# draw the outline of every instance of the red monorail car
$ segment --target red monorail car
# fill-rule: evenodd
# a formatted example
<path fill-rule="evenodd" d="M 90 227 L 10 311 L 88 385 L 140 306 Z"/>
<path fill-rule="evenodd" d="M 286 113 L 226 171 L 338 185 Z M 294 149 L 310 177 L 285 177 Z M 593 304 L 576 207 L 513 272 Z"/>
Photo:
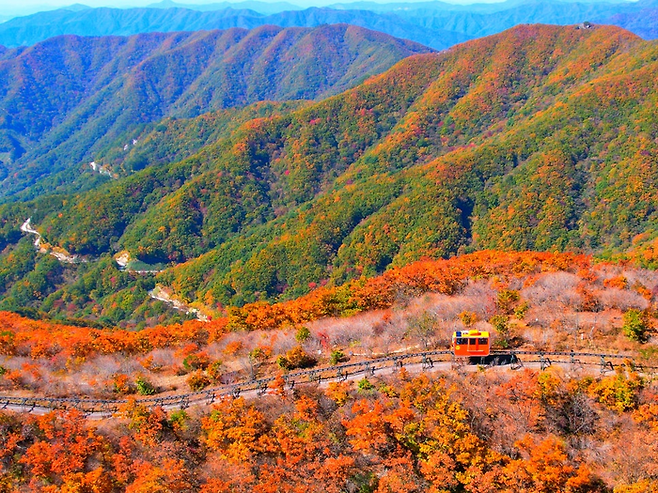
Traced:
<path fill-rule="evenodd" d="M 485 331 L 469 330 L 464 331 L 457 331 L 453 332 L 452 341 L 452 350 L 454 355 L 460 357 L 484 357 L 490 355 L 490 339 L 489 332 Z"/>

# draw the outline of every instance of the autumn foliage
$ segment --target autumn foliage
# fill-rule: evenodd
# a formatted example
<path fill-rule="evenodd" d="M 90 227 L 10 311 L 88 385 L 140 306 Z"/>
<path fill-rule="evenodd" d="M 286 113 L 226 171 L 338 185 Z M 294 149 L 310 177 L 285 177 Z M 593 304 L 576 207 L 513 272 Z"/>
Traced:
<path fill-rule="evenodd" d="M 147 410 L 135 402 L 128 403 L 114 421 L 97 423 L 74 411 L 35 416 L 0 413 L 0 487 L 2 491 L 81 492 L 148 492 L 161 491 L 242 492 L 357 491 L 378 492 L 474 492 L 576 493 L 652 491 L 658 462 L 655 388 L 643 380 L 632 388 L 636 403 L 628 409 L 600 404 L 598 386 L 613 382 L 638 380 L 635 374 L 620 374 L 594 381 L 589 378 L 570 378 L 557 371 L 538 373 L 527 371 L 514 374 L 497 373 L 465 376 L 442 374 L 412 378 L 407 374 L 376 379 L 372 389 L 365 392 L 348 383 L 322 388 L 311 385 L 292 391 L 277 392 L 254 402 L 243 398 L 222 400 L 209 411 L 198 409 L 179 411 Z M 629 457 L 623 450 L 628 442 L 642 445 Z M 570 429 L 566 423 L 586 420 L 586 426 Z"/>
<path fill-rule="evenodd" d="M 190 343 L 205 345 L 219 339 L 227 331 L 280 329 L 329 316 L 343 316 L 369 310 L 390 307 L 402 297 L 411 298 L 427 293 L 452 294 L 471 278 L 514 277 L 560 270 L 577 271 L 588 268 L 591 261 L 587 256 L 555 253 L 485 251 L 446 260 L 416 262 L 401 268 L 391 269 L 381 276 L 351 282 L 339 287 L 319 287 L 309 294 L 295 300 L 274 304 L 260 302 L 228 309 L 228 317 L 219 317 L 210 322 L 190 321 L 179 324 L 149 328 L 138 331 L 99 329 L 64 325 L 27 319 L 12 313 L 0 312 L 0 353 L 9 356 L 28 356 L 33 359 L 48 358 L 58 355 L 67 358 L 86 358 L 96 355 L 119 353 L 132 354 L 146 353 L 154 349 L 182 347 Z"/>

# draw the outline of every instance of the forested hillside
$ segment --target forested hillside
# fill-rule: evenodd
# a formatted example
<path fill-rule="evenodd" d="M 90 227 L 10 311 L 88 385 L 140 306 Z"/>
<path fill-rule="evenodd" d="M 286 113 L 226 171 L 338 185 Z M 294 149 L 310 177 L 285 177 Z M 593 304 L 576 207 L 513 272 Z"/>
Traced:
<path fill-rule="evenodd" d="M 414 56 L 347 92 L 315 104 L 251 120 L 182 161 L 156 165 L 79 195 L 45 197 L 3 208 L 5 249 L 1 262 L 30 249 L 26 239 L 16 244 L 19 225 L 30 215 L 48 245 L 101 261 L 57 269 L 81 269 L 94 279 L 117 278 L 110 256 L 125 249 L 134 259 L 171 266 L 155 278 L 183 299 L 214 309 L 262 299 L 292 299 L 321 284 L 338 284 L 425 257 L 438 258 L 484 248 L 584 251 L 603 255 L 620 254 L 632 247 L 646 265 L 655 262 L 650 249 L 641 250 L 656 236 L 656 84 L 658 47 L 618 28 L 577 29 L 573 27 L 523 26 L 489 38 L 466 43 L 444 53 Z M 57 312 L 62 303 L 72 303 L 72 313 L 91 315 L 88 292 L 68 286 L 72 274 L 61 275 L 54 289 L 31 296 L 12 284 L 42 268 L 44 257 L 37 256 L 19 272 L 12 268 L 5 288 L 33 306 Z M 134 294 L 122 305 L 129 314 L 141 296 Z M 5 308 L 20 304 L 15 296 L 5 299 Z M 179 141 L 186 142 L 184 126 Z M 128 279 L 121 287 L 132 289 Z M 189 139 L 194 149 L 199 140 Z"/>
<path fill-rule="evenodd" d="M 197 321 L 140 330 L 95 329 L 34 321 L 0 311 L 0 395 L 43 396 L 63 405 L 56 397 L 93 398 L 119 409 L 113 416 L 94 414 L 90 420 L 78 409 L 59 410 L 43 415 L 0 409 L 0 485 L 6 490 L 107 492 L 200 491 L 208 493 L 246 491 L 357 491 L 375 493 L 465 492 L 550 493 L 653 493 L 657 479 L 658 393 L 649 369 L 655 366 L 655 321 L 658 296 L 656 272 L 616 264 L 596 263 L 583 255 L 524 252 L 505 253 L 488 251 L 440 261 L 425 261 L 389 270 L 385 275 L 335 288 L 320 288 L 306 297 L 280 304 L 257 303 L 205 324 Z M 406 360 L 403 369 L 372 358 L 446 348 L 452 331 L 469 327 L 489 331 L 496 349 L 624 353 L 630 359 L 615 359 L 615 370 L 573 362 L 538 369 L 524 353 L 525 368 L 443 363 L 431 368 Z M 377 372 L 335 379 L 337 364 L 376 363 Z M 252 382 L 257 378 L 272 378 L 261 391 L 244 391 L 241 397 L 219 394 L 238 382 Z M 214 404 L 191 402 L 172 410 L 169 399 L 194 391 L 200 397 L 217 394 Z M 301 367 L 321 372 L 331 380 L 292 380 Z M 147 399 L 161 399 L 162 406 L 148 406 Z"/>
<path fill-rule="evenodd" d="M 362 81 L 370 75 L 384 71 L 403 57 L 432 50 L 417 44 L 353 26 L 335 25 L 312 29 L 266 26 L 250 31 L 238 29 L 176 33 L 171 34 L 153 33 L 124 38 L 117 37 L 85 38 L 70 36 L 57 37 L 31 47 L 7 50 L 0 59 L 0 175 L 3 196 L 19 191 L 42 177 L 94 160 L 97 152 L 119 139 L 125 139 L 121 145 L 133 145 L 126 135 L 149 123 L 168 116 L 190 117 L 211 111 L 267 100 L 318 99 L 340 92 Z"/>
<path fill-rule="evenodd" d="M 217 493 L 260 491 L 299 492 L 328 492 L 357 491 L 373 493 L 471 492 L 538 493 L 570 492 L 611 493 L 655 492 L 656 442 L 656 391 L 635 373 L 604 376 L 600 379 L 529 370 L 516 373 L 479 373 L 463 376 L 453 373 L 413 376 L 406 373 L 320 387 L 306 384 L 291 391 L 280 384 L 259 400 L 223 398 L 208 411 L 194 408 L 186 410 L 148 409 L 138 404 L 127 404 L 115 420 L 102 422 L 86 420 L 80 411 L 60 411 L 38 416 L 0 411 L 0 482 L 7 490 L 129 492 L 175 491 Z"/>
<path fill-rule="evenodd" d="M 618 27 L 580 24 L 572 26 L 525 25 L 440 52 L 353 26 L 215 31 L 98 38 L 58 37 L 28 48 L 0 49 L 0 160 L 3 169 L 0 211 L 0 493 L 189 493 L 658 493 L 658 209 L 658 46 Z M 488 356 L 459 357 L 464 344 Z"/>

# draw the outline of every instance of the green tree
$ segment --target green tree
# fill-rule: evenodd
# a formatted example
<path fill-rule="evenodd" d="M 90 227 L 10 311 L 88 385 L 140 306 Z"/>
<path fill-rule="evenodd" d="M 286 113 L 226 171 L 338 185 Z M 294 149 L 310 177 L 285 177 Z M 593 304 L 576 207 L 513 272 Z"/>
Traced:
<path fill-rule="evenodd" d="M 141 395 L 152 395 L 156 393 L 156 388 L 148 380 L 141 376 L 139 376 L 136 380 L 135 384 L 137 389 L 137 392 Z"/>
<path fill-rule="evenodd" d="M 498 335 L 497 345 L 502 348 L 509 348 L 509 341 L 510 329 L 507 316 L 498 314 L 492 317 L 489 322 L 494 328 Z"/>
<path fill-rule="evenodd" d="M 344 359 L 345 355 L 341 350 L 333 350 L 331 353 L 330 358 L 330 362 L 332 365 L 336 365 Z"/>
<path fill-rule="evenodd" d="M 623 332 L 629 339 L 640 342 L 646 342 L 648 338 L 648 331 L 650 330 L 651 326 L 649 318 L 646 312 L 635 309 L 630 309 L 624 314 L 623 321 L 624 322 L 622 328 Z"/>
<path fill-rule="evenodd" d="M 310 330 L 306 327 L 300 327 L 296 333 L 295 335 L 295 339 L 301 344 L 308 340 L 309 339 L 311 335 Z"/>

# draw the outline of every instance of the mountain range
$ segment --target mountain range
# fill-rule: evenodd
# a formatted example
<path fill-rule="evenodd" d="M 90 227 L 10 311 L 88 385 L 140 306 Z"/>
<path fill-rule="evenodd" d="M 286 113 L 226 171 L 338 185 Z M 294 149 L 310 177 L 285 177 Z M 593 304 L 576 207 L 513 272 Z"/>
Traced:
<path fill-rule="evenodd" d="M 0 54 L 0 177 L 3 181 L 3 196 L 19 191 L 43 177 L 95 159 L 97 152 L 117 139 L 123 140 L 122 146 L 132 142 L 126 135 L 142 125 L 167 117 L 191 117 L 210 111 L 268 100 L 316 99 L 336 94 L 386 69 L 408 55 L 433 51 L 420 45 L 354 26 L 334 25 L 315 28 L 283 28 L 266 25 L 250 31 L 238 28 L 221 31 L 140 34 L 130 37 L 83 38 L 78 36 L 59 36 L 30 47 L 3 50 Z"/>
<path fill-rule="evenodd" d="M 398 3 L 380 4 L 365 2 L 338 4 L 323 8 L 291 9 L 285 4 L 265 4 L 258 2 L 220 3 L 209 6 L 187 6 L 166 1 L 146 8 L 113 9 L 76 6 L 14 18 L 0 25 L 0 45 L 11 47 L 30 45 L 58 35 L 71 34 L 87 36 L 120 35 L 124 36 L 148 32 L 164 32 L 224 29 L 235 27 L 250 29 L 264 25 L 313 27 L 325 24 L 347 23 L 364 27 L 420 43 L 438 50 L 444 49 L 467 40 L 500 32 L 519 24 L 542 23 L 565 25 L 589 21 L 597 23 L 618 25 L 648 39 L 654 37 L 658 7 L 656 0 L 641 0 L 637 2 L 567 2 L 510 0 L 506 2 L 487 4 L 455 5 L 439 2 Z"/>
<path fill-rule="evenodd" d="M 95 279 L 93 286 L 106 286 L 121 275 L 110 258 L 122 250 L 136 260 L 169 265 L 154 278 L 185 300 L 213 307 L 296 297 L 319 285 L 373 275 L 424 257 L 438 258 L 480 249 L 574 250 L 602 255 L 622 252 L 656 236 L 658 159 L 658 45 L 615 27 L 534 26 L 523 26 L 454 47 L 446 52 L 414 55 L 353 88 L 319 102 L 239 110 L 244 122 L 208 139 L 203 120 L 230 118 L 223 112 L 181 120 L 165 120 L 136 137 L 137 143 L 122 156 L 115 148 L 107 165 L 119 171 L 144 146 L 144 155 L 152 155 L 155 141 L 172 146 L 146 162 L 145 168 L 83 193 L 43 196 L 33 201 L 8 204 L 2 210 L 5 251 L 0 266 L 18 249 L 18 227 L 28 216 L 51 247 L 91 259 L 76 274 Z M 56 290 L 41 294 L 41 304 L 50 310 L 69 302 L 74 313 L 91 314 L 101 298 L 89 295 L 88 280 L 74 288 L 66 280 L 74 275 L 57 273 Z M 8 288 L 7 304 L 25 290 L 24 282 Z M 41 257 L 25 267 L 28 278 L 43 261 Z M 262 115 L 249 120 L 249 111 Z"/>
<path fill-rule="evenodd" d="M 273 25 L 285 27 L 315 27 L 326 24 L 345 23 L 379 31 L 398 37 L 412 40 L 437 49 L 443 49 L 468 39 L 466 35 L 413 25 L 392 14 L 365 11 L 312 8 L 301 11 L 290 11 L 266 15 L 250 10 L 237 10 L 230 8 L 217 11 L 202 11 L 180 8 L 140 8 L 128 9 L 96 8 L 69 11 L 65 9 L 42 12 L 29 16 L 12 19 L 0 25 L 0 44 L 8 47 L 27 46 L 58 35 L 71 34 L 83 36 L 131 35 L 148 32 L 164 32 L 227 29 L 236 27 L 248 29 L 266 25 Z"/>

